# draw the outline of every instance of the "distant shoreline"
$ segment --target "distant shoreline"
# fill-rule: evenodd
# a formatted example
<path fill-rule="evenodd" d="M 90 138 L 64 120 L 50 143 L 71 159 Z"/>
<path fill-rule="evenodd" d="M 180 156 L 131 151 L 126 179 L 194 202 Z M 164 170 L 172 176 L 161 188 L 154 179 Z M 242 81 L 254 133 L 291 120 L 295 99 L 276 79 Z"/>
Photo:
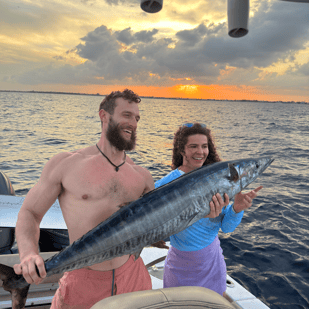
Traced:
<path fill-rule="evenodd" d="M 284 103 L 305 104 L 309 104 L 309 102 L 301 101 L 303 102 L 297 101 L 265 101 L 241 99 L 234 100 L 226 99 L 225 100 L 221 99 L 222 100 L 216 99 L 211 99 L 191 98 L 170 97 L 165 97 L 145 96 L 139 96 L 142 98 L 164 99 L 167 100 L 190 100 L 211 101 L 220 101 L 241 102 L 251 102 L 272 103 Z M 0 90 L 0 92 L 8 92 L 27 93 L 31 93 L 52 94 L 71 95 L 75 95 L 96 96 L 106 96 L 106 94 L 98 94 L 100 93 L 94 94 L 83 93 L 63 92 L 43 91 L 33 91 L 35 90 L 29 91 L 9 90 Z"/>

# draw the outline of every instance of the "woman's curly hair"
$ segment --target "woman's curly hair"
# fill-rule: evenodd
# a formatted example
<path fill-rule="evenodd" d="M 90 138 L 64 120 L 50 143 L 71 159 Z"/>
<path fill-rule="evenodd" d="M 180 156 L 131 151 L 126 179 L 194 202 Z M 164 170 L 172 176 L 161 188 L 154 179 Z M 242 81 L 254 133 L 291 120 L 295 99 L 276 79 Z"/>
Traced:
<path fill-rule="evenodd" d="M 181 153 L 183 153 L 186 145 L 188 141 L 188 137 L 192 135 L 201 134 L 207 136 L 208 143 L 209 153 L 206 160 L 203 165 L 207 165 L 213 163 L 221 161 L 216 149 L 212 135 L 210 130 L 202 126 L 198 123 L 194 123 L 192 127 L 181 126 L 174 135 L 173 147 L 172 164 L 172 170 L 176 169 L 183 164 L 183 157 Z"/>

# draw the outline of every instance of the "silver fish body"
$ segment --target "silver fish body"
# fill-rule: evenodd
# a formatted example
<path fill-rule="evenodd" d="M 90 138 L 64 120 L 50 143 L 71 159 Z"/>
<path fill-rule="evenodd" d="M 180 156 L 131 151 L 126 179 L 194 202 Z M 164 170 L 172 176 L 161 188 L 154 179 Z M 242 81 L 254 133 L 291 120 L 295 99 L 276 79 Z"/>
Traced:
<path fill-rule="evenodd" d="M 219 162 L 211 165 L 205 166 L 186 174 L 167 184 L 146 194 L 137 200 L 123 207 L 106 220 L 80 238 L 69 246 L 45 261 L 45 267 L 48 276 L 89 266 L 124 255 L 139 252 L 145 247 L 183 230 L 205 216 L 209 214 L 210 210 L 209 204 L 214 194 L 219 193 L 223 196 L 226 192 L 230 199 L 245 188 L 259 176 L 274 160 L 270 157 L 263 157 L 256 159 L 248 159 L 225 162 Z M 18 281 L 6 283 L 12 288 L 21 288 L 28 285 L 22 276 Z"/>

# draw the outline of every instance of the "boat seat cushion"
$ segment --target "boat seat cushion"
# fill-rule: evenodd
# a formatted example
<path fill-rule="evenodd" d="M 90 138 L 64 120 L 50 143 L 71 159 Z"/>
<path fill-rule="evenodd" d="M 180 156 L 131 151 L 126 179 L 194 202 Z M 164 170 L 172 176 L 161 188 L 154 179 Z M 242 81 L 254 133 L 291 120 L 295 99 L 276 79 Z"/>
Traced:
<path fill-rule="evenodd" d="M 235 309 L 235 307 L 226 299 L 214 291 L 201 287 L 172 287 L 174 288 L 169 288 L 135 292 L 113 296 L 107 298 L 100 301 L 90 308 L 93 309 L 147 309 L 162 309 L 166 308 L 173 309 L 200 309 L 204 308 L 215 309 Z"/>

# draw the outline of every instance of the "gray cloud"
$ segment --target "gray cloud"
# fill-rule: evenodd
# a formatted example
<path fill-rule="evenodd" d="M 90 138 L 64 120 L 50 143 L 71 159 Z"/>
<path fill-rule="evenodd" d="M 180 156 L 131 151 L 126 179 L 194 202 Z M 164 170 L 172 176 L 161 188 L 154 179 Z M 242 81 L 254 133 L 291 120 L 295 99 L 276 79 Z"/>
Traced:
<path fill-rule="evenodd" d="M 300 73 L 308 77 L 309 77 L 309 63 L 305 63 L 307 64 L 302 65 L 299 70 L 299 74 Z"/>
<path fill-rule="evenodd" d="M 111 54 L 118 53 L 118 49 L 120 48 L 120 44 L 116 40 L 115 36 L 112 36 L 110 32 L 106 26 L 100 26 L 86 36 L 80 39 L 84 42 L 84 44 L 80 44 L 76 47 L 78 55 L 83 58 L 93 61 L 98 61 L 101 57 L 105 57 Z"/>
<path fill-rule="evenodd" d="M 154 30 L 148 31 L 144 30 L 136 33 L 134 36 L 135 37 L 137 41 L 146 43 L 151 42 L 155 39 L 152 37 L 159 32 L 158 31 L 157 29 L 152 29 Z"/>
<path fill-rule="evenodd" d="M 158 33 L 157 29 L 150 30 L 152 31 L 147 31 L 145 30 L 134 33 L 133 32 L 130 27 L 120 31 L 116 31 L 115 34 L 117 40 L 127 45 L 132 45 L 130 44 L 141 42 L 148 43 L 153 41 L 154 39 L 154 35 Z"/>
<path fill-rule="evenodd" d="M 225 23 L 217 25 L 202 23 L 193 29 L 176 32 L 176 40 L 172 38 L 156 39 L 154 35 L 159 34 L 157 29 L 146 31 L 135 32 L 130 28 L 114 32 L 103 25 L 88 33 L 85 37 L 81 38 L 82 43 L 76 46 L 75 51 L 80 57 L 87 60 L 84 64 L 76 66 L 66 66 L 59 68 L 52 66 L 24 74 L 17 78 L 19 82 L 30 84 L 43 83 L 90 83 L 111 84 L 136 82 L 168 85 L 173 83 L 172 79 L 183 79 L 189 77 L 201 83 L 216 83 L 221 71 L 227 66 L 236 67 L 235 73 L 222 78 L 222 82 L 229 84 L 242 82 L 247 84 L 257 79 L 260 72 L 256 67 L 262 68 L 287 57 L 293 61 L 294 52 L 304 48 L 308 42 L 309 32 L 309 5 L 303 4 L 287 3 L 280 1 L 269 2 L 264 0 L 249 23 L 249 33 L 245 38 L 235 39 L 228 37 Z M 308 64 L 299 68 L 299 74 L 308 75 Z M 276 76 L 270 74 L 268 78 L 274 80 Z M 127 50 L 123 48 L 122 44 L 126 44 Z M 295 71 L 288 74 L 297 74 Z"/>
<path fill-rule="evenodd" d="M 243 38 L 237 39 L 229 38 L 228 36 L 212 37 L 203 41 L 203 46 L 200 51 L 214 61 L 220 63 L 225 63 L 239 67 L 251 67 L 253 66 L 266 67 L 279 59 L 283 59 L 288 56 L 292 52 L 303 48 L 308 41 L 308 37 L 309 21 L 308 17 L 309 11 L 309 6 L 304 5 L 298 6 L 294 3 L 287 3 L 279 1 L 275 1 L 271 7 L 268 2 L 264 2 L 254 17 L 249 20 L 249 34 Z"/>
<path fill-rule="evenodd" d="M 209 34 L 207 35 L 213 34 L 222 28 L 222 24 L 218 27 L 214 27 L 213 23 L 212 25 L 207 27 L 203 24 L 200 24 L 198 27 L 192 30 L 185 30 L 177 32 L 176 35 L 177 38 L 184 43 L 192 46 L 201 41 L 205 35 Z"/>

